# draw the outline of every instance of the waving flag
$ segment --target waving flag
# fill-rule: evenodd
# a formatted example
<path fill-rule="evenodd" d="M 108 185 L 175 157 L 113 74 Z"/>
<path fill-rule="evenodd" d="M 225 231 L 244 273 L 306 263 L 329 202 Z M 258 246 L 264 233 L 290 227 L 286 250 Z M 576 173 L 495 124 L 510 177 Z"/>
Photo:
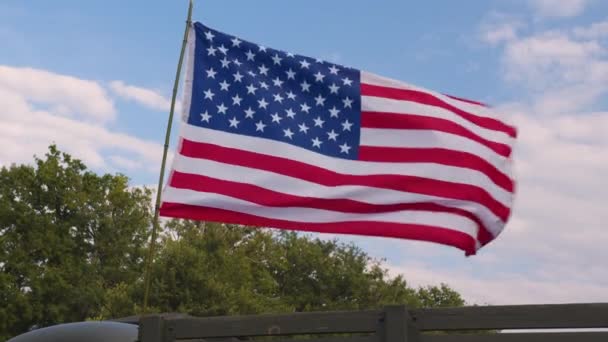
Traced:
<path fill-rule="evenodd" d="M 485 105 L 439 93 L 356 69 L 259 45 L 209 28 L 198 22 L 192 25 L 188 43 L 189 52 L 180 139 L 169 179 L 162 193 L 161 216 L 251 225 L 295 230 L 391 237 L 428 241 L 458 247 L 470 255 L 499 235 L 509 218 L 514 189 L 510 157 L 517 130 Z"/>

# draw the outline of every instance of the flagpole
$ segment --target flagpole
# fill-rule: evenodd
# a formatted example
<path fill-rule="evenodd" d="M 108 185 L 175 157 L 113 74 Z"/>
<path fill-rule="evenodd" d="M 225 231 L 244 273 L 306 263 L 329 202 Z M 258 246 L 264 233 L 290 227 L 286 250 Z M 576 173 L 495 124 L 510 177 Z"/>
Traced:
<path fill-rule="evenodd" d="M 150 282 L 150 277 L 152 260 L 154 256 L 154 250 L 156 242 L 157 234 L 159 227 L 159 214 L 163 182 L 167 155 L 170 139 L 176 99 L 185 50 L 187 43 L 189 30 L 192 22 L 191 20 L 193 5 L 193 0 L 189 0 L 189 5 L 185 31 L 175 78 L 169 116 L 166 131 L 162 160 L 157 190 L 152 232 L 145 268 L 144 281 L 144 293 L 143 306 L 142 310 L 145 315 L 147 311 Z"/>

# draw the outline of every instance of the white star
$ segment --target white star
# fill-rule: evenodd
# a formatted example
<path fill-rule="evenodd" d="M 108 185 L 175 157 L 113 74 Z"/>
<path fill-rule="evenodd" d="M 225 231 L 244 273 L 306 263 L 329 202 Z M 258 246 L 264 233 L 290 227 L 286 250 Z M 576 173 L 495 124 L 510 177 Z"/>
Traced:
<path fill-rule="evenodd" d="M 269 87 L 263 80 L 261 83 L 260 81 L 260 86 L 265 89 L 268 89 Z"/>
<path fill-rule="evenodd" d="M 212 41 L 214 37 L 214 34 L 212 32 L 208 31 L 206 32 L 205 33 L 206 39 Z"/>
<path fill-rule="evenodd" d="M 324 106 L 324 102 L 326 99 L 319 94 L 315 99 L 317 107 L 318 106 Z"/>
<path fill-rule="evenodd" d="M 215 75 L 218 73 L 212 68 L 211 68 L 207 70 L 206 69 L 207 76 L 208 78 L 212 78 L 215 79 Z"/>
<path fill-rule="evenodd" d="M 284 136 L 290 138 L 288 139 L 292 139 L 292 137 L 294 133 L 288 128 L 283 130 L 284 134 Z"/>
<path fill-rule="evenodd" d="M 290 108 L 286 110 L 286 116 L 293 119 L 295 117 L 296 113 Z"/>
<path fill-rule="evenodd" d="M 237 117 L 233 117 L 230 121 L 229 119 L 230 125 L 230 127 L 238 128 L 237 127 L 240 122 L 240 121 L 235 118 Z"/>
<path fill-rule="evenodd" d="M 352 108 L 352 106 L 353 100 L 352 100 L 348 97 L 346 97 L 346 98 L 342 100 L 344 104 L 344 107 L 347 108 Z"/>
<path fill-rule="evenodd" d="M 260 74 L 266 75 L 267 77 L 267 73 L 269 69 L 263 64 L 259 67 L 258 67 L 260 71 L 259 70 Z"/>
<path fill-rule="evenodd" d="M 238 105 L 240 106 L 242 99 L 242 97 L 241 99 L 237 93 L 233 98 L 232 96 L 233 104 L 234 105 Z"/>
<path fill-rule="evenodd" d="M 208 49 L 207 47 L 208 56 L 215 56 L 215 54 L 217 50 L 212 46 L 211 45 Z"/>
<path fill-rule="evenodd" d="M 225 57 L 220 61 L 222 65 L 222 68 L 229 68 L 230 61 Z"/>
<path fill-rule="evenodd" d="M 306 103 L 302 103 L 304 104 L 301 104 L 301 111 L 308 113 L 309 113 L 309 109 L 312 107 L 309 107 Z"/>
<path fill-rule="evenodd" d="M 339 145 L 340 149 L 341 149 L 341 153 L 345 153 L 348 154 L 350 149 L 351 149 L 351 147 L 345 143 L 343 145 Z"/>
<path fill-rule="evenodd" d="M 237 38 L 236 37 L 231 40 L 232 41 L 233 47 L 240 47 L 240 45 L 241 41 Z"/>
<path fill-rule="evenodd" d="M 254 84 L 249 84 L 251 85 L 247 86 L 247 94 L 254 94 L 255 96 L 255 92 L 258 88 L 253 85 Z"/>
<path fill-rule="evenodd" d="M 224 81 L 220 83 L 221 90 L 229 91 L 228 90 L 228 89 L 230 85 L 231 84 L 227 83 L 224 79 Z"/>
<path fill-rule="evenodd" d="M 329 110 L 330 114 L 330 117 L 335 117 L 337 118 L 340 111 L 341 110 L 339 110 L 334 106 L 333 108 Z"/>
<path fill-rule="evenodd" d="M 337 75 L 339 70 L 336 66 L 335 68 L 335 65 L 332 65 L 329 69 L 331 74 L 333 74 Z"/>
<path fill-rule="evenodd" d="M 273 95 L 275 103 L 276 102 L 282 103 L 282 102 L 284 98 L 279 94 L 274 94 L 276 95 Z"/>
<path fill-rule="evenodd" d="M 229 109 L 222 103 L 221 105 L 217 106 L 218 110 L 218 113 L 225 114 L 226 114 L 226 110 Z"/>
<path fill-rule="evenodd" d="M 238 66 L 241 66 L 242 63 L 237 59 L 234 59 L 233 63 Z"/>
<path fill-rule="evenodd" d="M 210 90 L 212 89 L 209 89 L 203 93 L 205 94 L 204 98 L 207 99 L 213 100 L 213 96 L 216 95 Z"/>
<path fill-rule="evenodd" d="M 323 75 L 319 70 L 315 75 L 314 73 L 315 79 L 315 81 L 320 82 L 322 82 L 325 76 L 326 75 Z"/>
<path fill-rule="evenodd" d="M 263 132 L 265 127 L 267 126 L 260 120 L 257 124 L 256 122 L 256 131 L 260 131 Z"/>
<path fill-rule="evenodd" d="M 279 65 L 280 65 L 280 64 L 282 60 L 283 59 L 279 57 L 278 54 L 275 54 L 274 58 L 273 56 L 272 59 L 274 64 Z"/>
<path fill-rule="evenodd" d="M 321 59 L 320 58 L 316 58 L 316 62 L 318 63 L 322 63 L 321 64 L 325 62 Z"/>
<path fill-rule="evenodd" d="M 283 81 L 278 77 L 273 80 L 272 79 L 274 86 L 279 87 L 281 87 L 283 83 Z"/>
<path fill-rule="evenodd" d="M 330 93 L 335 94 L 333 93 L 338 94 L 339 86 L 338 86 L 334 83 L 333 82 L 331 86 L 329 86 L 330 92 Z"/>
<path fill-rule="evenodd" d="M 253 71 L 249 70 L 251 71 L 248 71 L 248 74 L 253 77 L 257 76 L 256 75 Z"/>
<path fill-rule="evenodd" d="M 325 121 L 324 120 L 323 121 L 319 115 L 317 118 L 313 120 L 315 123 L 314 125 L 322 128 Z"/>
<path fill-rule="evenodd" d="M 264 52 L 266 52 L 266 47 L 265 46 L 261 46 L 260 44 L 259 49 L 259 51 Z"/>
<path fill-rule="evenodd" d="M 226 54 L 228 50 L 229 49 L 225 48 L 223 44 L 222 45 L 218 47 L 218 49 L 222 54 L 226 55 Z"/>
<path fill-rule="evenodd" d="M 316 147 L 321 148 L 322 141 L 320 140 L 316 137 L 313 140 L 312 138 L 313 147 Z"/>
<path fill-rule="evenodd" d="M 295 75 L 296 73 L 290 68 L 287 72 L 286 70 L 287 75 L 287 79 L 294 79 L 295 81 Z"/>
<path fill-rule="evenodd" d="M 332 140 L 336 141 L 336 139 L 339 134 L 337 133 L 332 129 L 330 132 L 327 132 L 328 136 L 328 140 Z"/>
<path fill-rule="evenodd" d="M 294 57 L 294 54 L 290 52 L 288 52 L 285 54 L 289 57 Z"/>
<path fill-rule="evenodd" d="M 309 84 L 305 81 L 304 80 L 301 84 L 302 91 L 304 92 L 308 92 L 311 85 Z"/>
<path fill-rule="evenodd" d="M 342 79 L 344 84 L 345 85 L 351 86 L 353 81 L 348 78 L 344 78 Z"/>
<path fill-rule="evenodd" d="M 306 126 L 305 123 L 301 123 L 303 124 L 298 125 L 299 129 L 299 131 L 304 133 L 305 134 L 306 134 L 309 128 L 309 127 Z"/>
<path fill-rule="evenodd" d="M 290 90 L 287 94 L 287 97 L 290 99 L 295 100 L 296 95 L 291 91 Z"/>
<path fill-rule="evenodd" d="M 259 106 L 259 108 L 263 108 L 266 109 L 268 104 L 263 97 L 261 100 L 258 100 Z"/>
<path fill-rule="evenodd" d="M 346 130 L 351 131 L 351 125 L 352 127 L 353 123 L 351 123 L 347 120 L 345 120 L 341 125 L 343 126 L 343 130 L 346 131 Z"/>
<path fill-rule="evenodd" d="M 209 122 L 209 121 L 212 116 L 209 113 L 208 115 L 208 111 L 203 112 L 205 113 L 201 113 L 201 121 Z"/>
<path fill-rule="evenodd" d="M 248 62 L 249 60 L 252 61 L 253 61 L 255 56 L 255 52 L 254 54 L 250 49 L 246 54 Z"/>
<path fill-rule="evenodd" d="M 301 68 L 305 68 L 308 69 L 310 64 L 310 63 L 305 60 L 302 60 L 301 62 L 300 60 Z"/>
<path fill-rule="evenodd" d="M 275 122 L 280 124 L 281 119 L 282 121 L 282 117 L 280 117 L 278 113 L 274 113 L 276 114 L 271 115 L 272 119 L 272 122 Z"/>
<path fill-rule="evenodd" d="M 237 82 L 241 82 L 241 81 L 243 77 L 243 75 L 238 71 L 234 74 L 233 75 L 236 83 Z"/>
<path fill-rule="evenodd" d="M 253 119 L 253 114 L 254 116 L 255 112 L 250 106 L 246 111 L 245 109 L 245 118 L 249 118 Z"/>

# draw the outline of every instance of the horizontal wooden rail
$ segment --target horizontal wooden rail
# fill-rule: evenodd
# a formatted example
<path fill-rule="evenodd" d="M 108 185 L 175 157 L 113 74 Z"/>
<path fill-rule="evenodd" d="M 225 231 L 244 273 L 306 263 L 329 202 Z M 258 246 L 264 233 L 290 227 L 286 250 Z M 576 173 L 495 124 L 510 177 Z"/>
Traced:
<path fill-rule="evenodd" d="M 273 342 L 291 342 L 296 340 L 286 337 L 293 335 L 321 335 L 305 342 L 529 342 L 591 342 L 608 341 L 608 332 L 562 332 L 502 333 L 432 334 L 433 331 L 453 332 L 474 330 L 533 329 L 557 329 L 608 328 L 608 303 L 586 304 L 531 305 L 420 309 L 408 310 L 403 306 L 390 306 L 382 310 L 300 313 L 277 315 L 260 315 L 209 317 L 197 317 L 169 314 L 144 316 L 139 318 L 140 330 L 140 342 L 164 342 L 205 340 L 209 342 L 225 342 L 234 339 L 261 336 L 286 336 Z M 132 322 L 135 318 L 129 317 L 119 320 Z M 322 336 L 327 334 L 344 334 L 348 336 Z"/>
<path fill-rule="evenodd" d="M 505 333 L 481 335 L 458 334 L 448 335 L 421 335 L 419 342 L 608 342 L 608 332 L 568 332 L 566 333 Z"/>
<path fill-rule="evenodd" d="M 200 318 L 168 318 L 165 322 L 167 328 L 172 330 L 176 339 L 254 336 L 283 335 L 314 334 L 343 333 L 368 333 L 375 332 L 378 328 L 378 324 L 383 311 L 355 311 L 353 312 L 325 312 L 303 313 L 284 315 L 267 315 L 235 316 Z"/>
<path fill-rule="evenodd" d="M 452 308 L 410 310 L 410 314 L 418 329 L 422 331 L 435 330 L 467 330 L 490 329 L 542 329 L 565 328 L 608 328 L 608 304 L 564 304 L 542 305 L 490 306 Z"/>

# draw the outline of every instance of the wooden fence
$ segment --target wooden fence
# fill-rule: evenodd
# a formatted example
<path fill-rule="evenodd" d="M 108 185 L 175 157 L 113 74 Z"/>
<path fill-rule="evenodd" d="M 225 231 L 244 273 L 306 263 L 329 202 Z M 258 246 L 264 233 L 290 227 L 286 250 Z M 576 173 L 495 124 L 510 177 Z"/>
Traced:
<path fill-rule="evenodd" d="M 307 342 L 516 342 L 608 342 L 608 331 L 544 332 L 516 332 L 523 329 L 555 329 L 608 328 L 608 303 L 595 304 L 535 305 L 507 306 L 487 306 L 452 308 L 421 309 L 409 310 L 403 306 L 390 306 L 382 310 L 334 312 L 317 312 L 282 315 L 264 315 L 209 317 L 205 318 L 169 315 L 150 315 L 137 318 L 139 325 L 139 342 L 192 342 L 196 341 L 217 342 L 257 339 L 268 336 L 274 342 L 297 342 L 297 337 L 307 338 Z"/>

